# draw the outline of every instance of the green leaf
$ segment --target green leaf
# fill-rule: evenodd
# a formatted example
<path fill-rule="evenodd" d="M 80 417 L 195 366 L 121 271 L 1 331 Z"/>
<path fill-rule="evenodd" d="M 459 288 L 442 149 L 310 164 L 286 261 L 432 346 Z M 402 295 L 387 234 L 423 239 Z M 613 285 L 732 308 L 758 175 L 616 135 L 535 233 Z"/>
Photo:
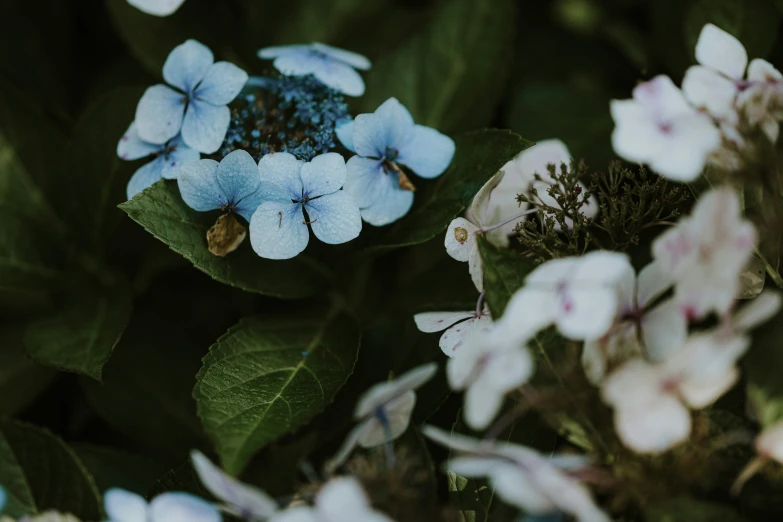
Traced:
<path fill-rule="evenodd" d="M 85 520 L 102 520 L 101 498 L 92 478 L 73 450 L 60 439 L 47 430 L 18 422 L 7 421 L 0 424 L 0 482 L 8 494 L 8 502 L 4 514 L 13 517 L 19 517 L 52 509 L 71 513 Z"/>
<path fill-rule="evenodd" d="M 738 38 L 747 50 L 749 58 L 766 57 L 769 53 L 778 36 L 778 28 L 781 18 L 781 13 L 774 5 L 767 0 L 694 0 L 686 15 L 684 27 L 686 36 L 685 41 L 689 51 L 693 54 L 700 33 L 705 24 L 712 23 Z"/>
<path fill-rule="evenodd" d="M 170 464 L 184 461 L 193 447 L 208 451 L 209 443 L 198 419 L 192 393 L 195 377 L 201 366 L 201 360 L 210 345 L 246 311 L 240 300 L 244 296 L 251 296 L 213 282 L 189 270 L 182 277 L 169 273 L 152 281 L 150 290 L 139 300 L 127 329 L 104 370 L 104 383 L 84 378 L 79 381 L 89 403 L 106 422 L 139 446 Z"/>
<path fill-rule="evenodd" d="M 270 442 L 302 425 L 326 407 L 351 374 L 357 358 L 360 337 L 356 323 L 345 314 L 334 317 L 307 320 L 301 317 L 281 318 L 270 317 L 244 319 L 212 346 L 198 375 L 193 394 L 205 429 L 214 441 L 224 467 L 229 473 L 236 474 L 246 465 L 253 454 Z"/>
<path fill-rule="evenodd" d="M 503 313 L 508 302 L 516 290 L 522 287 L 526 276 L 530 273 L 535 266 L 532 261 L 522 257 L 518 251 L 498 247 L 492 244 L 483 237 L 478 237 L 478 244 L 484 268 L 484 274 L 485 298 L 493 318 L 500 318 Z"/>
<path fill-rule="evenodd" d="M 74 239 L 89 251 L 101 254 L 123 215 L 116 207 L 127 199 L 125 188 L 134 170 L 143 162 L 133 163 L 121 160 L 116 153 L 117 144 L 133 118 L 136 105 L 143 92 L 138 88 L 120 88 L 109 92 L 88 108 L 75 126 L 69 147 L 68 162 L 70 172 L 79 174 L 71 176 L 67 187 L 68 193 L 60 195 L 64 201 L 62 211 L 66 217 Z"/>
<path fill-rule="evenodd" d="M 23 410 L 48 388 L 57 375 L 55 370 L 40 365 L 31 360 L 25 352 L 23 340 L 24 327 L 5 326 L 0 333 L 0 415 L 12 416 Z"/>
<path fill-rule="evenodd" d="M 28 325 L 24 340 L 26 348 L 31 357 L 42 364 L 63 370 L 88 376 L 100 382 L 103 367 L 128 324 L 132 308 L 132 292 L 127 284 L 119 282 L 114 287 L 96 292 L 86 289 L 69 297 L 60 309 L 52 315 L 32 322 Z"/>
<path fill-rule="evenodd" d="M 71 444 L 73 449 L 94 478 L 99 491 L 105 491 L 111 488 L 121 488 L 145 496 L 149 488 L 166 469 L 165 465 L 153 458 L 119 449 L 82 443 L 80 444 Z"/>
<path fill-rule="evenodd" d="M 432 182 L 421 185 L 421 189 L 416 192 L 414 207 L 408 215 L 379 233 L 371 239 L 371 250 L 383 250 L 418 244 L 431 240 L 446 229 L 451 221 L 465 209 L 483 184 L 499 171 L 502 166 L 524 150 L 534 144 L 506 130 L 486 129 L 463 134 L 456 137 L 456 153 L 451 165 L 444 174 Z"/>
<path fill-rule="evenodd" d="M 783 333 L 783 310 L 773 318 L 752 332 L 752 348 L 741 361 L 747 374 L 748 386 L 748 398 L 758 420 L 763 426 L 768 426 L 783 418 L 783 381 L 780 377 L 780 369 L 783 364 L 783 352 L 780 348 L 780 340 Z"/>
<path fill-rule="evenodd" d="M 511 45 L 515 31 L 516 9 L 513 0 L 453 0 L 441 4 L 430 23 L 395 49 L 383 55 L 367 75 L 367 92 L 359 101 L 360 112 L 372 112 L 389 97 L 397 97 L 410 111 L 417 123 L 437 128 L 446 133 L 459 132 L 488 125 L 494 117 L 504 84 L 504 77 L 509 65 Z"/>
<path fill-rule="evenodd" d="M 256 255 L 247 240 L 234 252 L 224 257 L 218 257 L 209 252 L 206 241 L 206 232 L 214 224 L 218 214 L 214 212 L 206 213 L 197 212 L 188 207 L 181 198 L 175 182 L 160 181 L 120 206 L 131 218 L 172 249 L 192 262 L 194 266 L 218 281 L 248 291 L 281 298 L 297 298 L 306 297 L 316 292 L 323 283 L 322 276 L 306 258 L 301 256 L 291 260 L 283 261 L 263 259 Z"/>

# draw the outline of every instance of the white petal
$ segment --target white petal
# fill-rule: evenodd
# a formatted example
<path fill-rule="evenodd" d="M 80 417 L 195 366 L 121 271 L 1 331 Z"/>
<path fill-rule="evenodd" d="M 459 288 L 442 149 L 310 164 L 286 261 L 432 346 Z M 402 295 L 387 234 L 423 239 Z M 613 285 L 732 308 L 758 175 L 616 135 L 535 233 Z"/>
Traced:
<path fill-rule="evenodd" d="M 688 405 L 695 409 L 701 409 L 706 407 L 713 403 L 731 388 L 737 381 L 739 377 L 739 370 L 735 367 L 729 367 L 726 372 L 714 378 L 701 380 L 693 379 L 686 379 L 679 384 L 678 389 L 681 397 Z"/>
<path fill-rule="evenodd" d="M 292 44 L 294 45 L 273 46 L 262 48 L 257 51 L 257 56 L 262 59 L 272 59 L 288 54 L 300 54 L 309 52 L 311 49 L 309 44 Z"/>
<path fill-rule="evenodd" d="M 148 518 L 147 514 L 148 508 L 148 504 L 144 498 L 134 493 L 118 488 L 108 489 L 104 496 L 104 507 L 109 519 L 113 522 L 147 522 Z"/>
<path fill-rule="evenodd" d="M 528 340 L 536 333 L 556 320 L 558 311 L 556 294 L 548 289 L 537 290 L 534 284 L 530 284 L 516 291 L 509 301 L 503 315 L 500 320 L 496 322 L 496 327 L 494 335 L 500 343 L 510 346 L 520 346 Z"/>
<path fill-rule="evenodd" d="M 418 329 L 423 332 L 430 333 L 441 331 L 458 322 L 475 316 L 475 311 L 468 311 L 466 312 L 427 312 L 414 315 L 414 320 Z"/>
<path fill-rule="evenodd" d="M 733 323 L 734 327 L 741 331 L 749 330 L 765 322 L 771 318 L 777 313 L 781 306 L 781 296 L 779 292 L 767 290 L 763 292 L 753 299 L 736 313 L 733 319 Z"/>
<path fill-rule="evenodd" d="M 617 296 L 612 290 L 589 288 L 579 289 L 575 283 L 573 289 L 569 291 L 561 303 L 560 314 L 555 320 L 558 330 L 564 337 L 575 340 L 592 340 L 597 339 L 604 335 L 613 324 L 618 308 Z"/>
<path fill-rule="evenodd" d="M 626 446 L 639 453 L 649 453 L 654 454 L 663 452 L 686 440 L 690 433 L 691 427 L 691 417 L 689 411 L 676 399 L 668 395 L 664 395 L 640 408 L 623 408 L 615 410 L 615 427 L 620 438 Z"/>
<path fill-rule="evenodd" d="M 773 459 L 783 464 L 783 419 L 774 424 L 765 428 L 759 435 L 755 444 L 758 452 L 761 456 L 765 456 Z"/>
<path fill-rule="evenodd" d="M 309 231 L 304 221 L 304 217 L 301 206 L 293 203 L 277 201 L 265 201 L 259 205 L 251 219 L 249 233 L 252 247 L 259 256 L 269 259 L 287 259 L 292 258 L 304 251 L 309 241 Z"/>
<path fill-rule="evenodd" d="M 190 39 L 172 50 L 163 66 L 163 77 L 167 83 L 182 90 L 187 94 L 191 94 L 193 90 L 204 77 L 214 61 L 214 57 L 210 49 L 194 39 Z"/>
<path fill-rule="evenodd" d="M 586 341 L 584 344 L 581 356 L 581 362 L 586 376 L 591 383 L 595 385 L 599 384 L 602 380 L 606 372 L 607 363 L 606 359 L 604 346 L 608 341 L 601 339 L 600 340 Z"/>
<path fill-rule="evenodd" d="M 747 79 L 752 82 L 758 82 L 773 83 L 783 81 L 783 75 L 770 63 L 762 59 L 756 58 L 750 62 L 747 72 Z"/>
<path fill-rule="evenodd" d="M 629 410 L 638 409 L 649 403 L 654 402 L 661 394 L 662 382 L 666 376 L 659 366 L 653 365 L 640 358 L 636 358 L 627 362 L 608 376 L 604 381 L 601 388 L 602 398 L 608 404 L 618 409 L 625 409 Z"/>
<path fill-rule="evenodd" d="M 437 365 L 434 363 L 429 363 L 417 367 L 406 372 L 393 381 L 380 383 L 373 386 L 361 396 L 357 404 L 354 414 L 355 419 L 360 419 L 373 413 L 375 409 L 399 397 L 406 392 L 417 389 L 432 378 L 437 371 Z"/>
<path fill-rule="evenodd" d="M 734 36 L 712 24 L 706 24 L 700 34 L 695 51 L 697 61 L 701 64 L 716 70 L 735 80 L 742 80 L 748 60 L 747 52 L 744 47 Z"/>
<path fill-rule="evenodd" d="M 308 506 L 303 506 L 299 505 L 297 506 L 291 507 L 277 514 L 270 519 L 269 522 L 322 522 L 320 518 L 316 513 L 315 509 Z"/>
<path fill-rule="evenodd" d="M 474 318 L 455 325 L 448 329 L 441 337 L 439 341 L 439 346 L 446 356 L 452 357 L 460 349 L 464 342 L 466 337 L 474 330 L 479 330 L 486 333 L 490 331 L 492 327 L 492 319 L 486 315 L 481 317 Z"/>
<path fill-rule="evenodd" d="M 175 12 L 183 4 L 185 0 L 128 0 L 128 3 L 143 12 L 150 15 L 161 17 L 169 16 Z"/>
<path fill-rule="evenodd" d="M 710 68 L 702 66 L 692 66 L 685 74 L 682 85 L 684 95 L 695 107 L 706 109 L 711 116 L 736 122 L 736 111 L 734 107 L 734 99 L 738 92 L 736 85 L 733 81 Z"/>
<path fill-rule="evenodd" d="M 641 322 L 641 331 L 647 357 L 654 361 L 661 361 L 673 353 L 681 350 L 686 340 L 687 335 L 688 321 L 679 303 L 673 299 L 667 299 L 648 312 L 645 312 Z"/>
<path fill-rule="evenodd" d="M 665 292 L 673 283 L 672 274 L 665 270 L 661 264 L 654 261 L 647 265 L 639 272 L 637 284 L 636 297 L 636 302 L 639 307 L 644 307 Z"/>
<path fill-rule="evenodd" d="M 269 495 L 258 489 L 243 483 L 228 475 L 212 463 L 208 458 L 198 451 L 191 452 L 192 462 L 201 482 L 212 494 L 232 507 L 236 514 L 241 514 L 246 517 L 251 516 L 257 519 L 266 519 L 277 511 L 277 504 Z"/>
<path fill-rule="evenodd" d="M 222 522 L 222 517 L 217 509 L 210 503 L 191 494 L 176 492 L 170 492 L 159 495 L 150 503 L 149 512 L 149 522 Z"/>
<path fill-rule="evenodd" d="M 448 254 L 454 259 L 458 261 L 465 262 L 469 261 L 472 251 L 477 250 L 477 245 L 475 233 L 479 230 L 475 225 L 464 218 L 459 217 L 452 220 L 446 232 L 444 243 Z"/>
<path fill-rule="evenodd" d="M 388 424 L 388 431 L 377 416 L 373 416 L 367 423 L 366 428 L 362 432 L 358 439 L 359 445 L 365 448 L 377 447 L 397 438 L 407 430 L 413 410 L 416 403 L 416 396 L 415 391 L 409 390 L 388 402 L 383 408 Z"/>
<path fill-rule="evenodd" d="M 687 102 L 682 92 L 667 75 L 658 75 L 650 80 L 636 86 L 633 90 L 633 98 L 638 101 L 649 110 L 656 114 L 656 118 L 667 120 L 682 115 L 691 114 L 695 111 Z"/>
<path fill-rule="evenodd" d="M 180 133 L 185 112 L 186 102 L 182 94 L 164 85 L 155 85 L 148 88 L 140 100 L 136 109 L 135 122 L 139 136 L 143 141 L 156 144 L 163 144 Z"/>
<path fill-rule="evenodd" d="M 521 187 L 534 181 L 536 173 L 543 179 L 552 181 L 548 171 L 548 165 L 554 165 L 558 172 L 564 164 L 566 169 L 570 171 L 571 156 L 566 146 L 561 140 L 555 139 L 538 141 L 534 146 L 523 151 L 504 168 L 509 176 Z"/>
<path fill-rule="evenodd" d="M 671 122 L 671 130 L 666 136 L 664 143 L 664 150 L 656 151 L 655 155 L 649 162 L 651 168 L 660 174 L 675 181 L 692 181 L 702 172 L 708 156 L 720 147 L 721 137 L 719 129 L 704 115 L 697 113 L 691 115 L 683 116 Z"/>
<path fill-rule="evenodd" d="M 357 522 L 364 520 L 363 516 L 369 516 L 373 511 L 369 504 L 369 501 L 359 482 L 354 477 L 337 477 L 326 483 L 316 496 L 316 509 L 323 521 L 334 521 Z"/>
<path fill-rule="evenodd" d="M 345 191 L 338 191 L 310 201 L 305 206 L 313 232 L 318 239 L 327 244 L 341 244 L 352 240 L 359 236 L 362 228 L 362 222 L 359 208 Z"/>
<path fill-rule="evenodd" d="M 490 424 L 502 407 L 504 397 L 504 393 L 486 384 L 485 380 L 472 384 L 465 393 L 465 402 L 463 414 L 465 422 L 471 429 L 478 430 L 483 430 Z"/>

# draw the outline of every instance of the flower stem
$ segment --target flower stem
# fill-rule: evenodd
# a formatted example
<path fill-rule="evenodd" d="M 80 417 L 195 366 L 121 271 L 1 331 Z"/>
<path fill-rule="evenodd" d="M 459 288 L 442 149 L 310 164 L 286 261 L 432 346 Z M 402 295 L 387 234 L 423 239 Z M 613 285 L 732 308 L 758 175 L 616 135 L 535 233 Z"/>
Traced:
<path fill-rule="evenodd" d="M 487 227 L 481 228 L 482 234 L 492 230 L 499 228 L 503 226 L 519 219 L 527 215 L 537 212 L 538 208 L 533 208 L 519 214 L 513 217 L 503 221 L 497 224 Z"/>

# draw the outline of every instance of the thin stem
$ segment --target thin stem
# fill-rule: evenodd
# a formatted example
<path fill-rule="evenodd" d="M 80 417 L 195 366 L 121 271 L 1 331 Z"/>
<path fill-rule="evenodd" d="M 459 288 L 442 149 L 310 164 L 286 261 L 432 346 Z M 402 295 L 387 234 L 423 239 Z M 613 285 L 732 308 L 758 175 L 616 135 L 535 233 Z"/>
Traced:
<path fill-rule="evenodd" d="M 503 221 L 500 223 L 487 227 L 482 228 L 480 232 L 485 233 L 503 226 L 519 219 L 527 215 L 537 212 L 538 208 L 533 208 L 513 217 Z"/>
<path fill-rule="evenodd" d="M 486 291 L 487 290 L 483 290 L 480 294 L 477 300 L 476 309 L 476 317 L 480 317 L 482 315 L 483 303 L 485 297 Z"/>

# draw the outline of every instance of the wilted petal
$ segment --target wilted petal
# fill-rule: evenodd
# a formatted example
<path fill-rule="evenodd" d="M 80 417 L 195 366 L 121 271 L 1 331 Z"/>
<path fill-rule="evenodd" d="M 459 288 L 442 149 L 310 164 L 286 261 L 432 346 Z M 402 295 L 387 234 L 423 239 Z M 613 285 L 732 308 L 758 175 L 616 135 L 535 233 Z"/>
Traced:
<path fill-rule="evenodd" d="M 182 126 L 182 139 L 190 147 L 202 153 L 211 154 L 217 151 L 223 142 L 230 123 L 230 109 L 226 106 L 215 106 L 199 100 L 192 99 L 187 109 Z"/>
<path fill-rule="evenodd" d="M 155 144 L 163 144 L 178 135 L 182 127 L 186 104 L 186 100 L 182 94 L 164 85 L 159 84 L 148 88 L 140 100 L 136 109 L 135 122 L 139 136 L 144 141 Z"/>
<path fill-rule="evenodd" d="M 212 64 L 207 71 L 203 80 L 198 86 L 194 94 L 196 98 L 216 106 L 228 104 L 235 99 L 248 79 L 248 75 L 244 70 L 229 62 L 222 61 Z"/>
<path fill-rule="evenodd" d="M 310 201 L 305 205 L 313 232 L 322 242 L 329 244 L 339 244 L 347 242 L 359 236 L 362 226 L 360 211 L 355 202 L 343 191 L 338 191 Z"/>
<path fill-rule="evenodd" d="M 396 162 L 405 165 L 420 177 L 428 179 L 434 178 L 442 174 L 450 165 L 455 153 L 455 143 L 451 138 L 431 128 L 416 124 L 406 141 L 398 146 L 399 155 Z"/>
<path fill-rule="evenodd" d="M 163 66 L 163 77 L 168 84 L 177 87 L 189 95 L 205 75 L 214 61 L 214 57 L 210 49 L 194 39 L 190 39 L 172 50 Z"/>
<path fill-rule="evenodd" d="M 696 59 L 700 64 L 716 70 L 735 80 L 739 80 L 743 77 L 748 60 L 747 52 L 742 44 L 734 36 L 712 24 L 706 24 L 701 31 L 695 50 Z"/>
<path fill-rule="evenodd" d="M 188 493 L 170 492 L 159 495 L 150 504 L 149 510 L 150 514 L 149 520 L 153 522 L 221 522 L 222 517 L 216 507 L 208 502 Z"/>
<path fill-rule="evenodd" d="M 254 213 L 250 221 L 250 234 L 251 244 L 254 250 L 259 256 L 269 259 L 291 259 L 306 249 L 309 239 L 309 230 L 305 223 L 301 205 L 295 203 L 280 201 L 266 201 L 261 203 Z"/>

